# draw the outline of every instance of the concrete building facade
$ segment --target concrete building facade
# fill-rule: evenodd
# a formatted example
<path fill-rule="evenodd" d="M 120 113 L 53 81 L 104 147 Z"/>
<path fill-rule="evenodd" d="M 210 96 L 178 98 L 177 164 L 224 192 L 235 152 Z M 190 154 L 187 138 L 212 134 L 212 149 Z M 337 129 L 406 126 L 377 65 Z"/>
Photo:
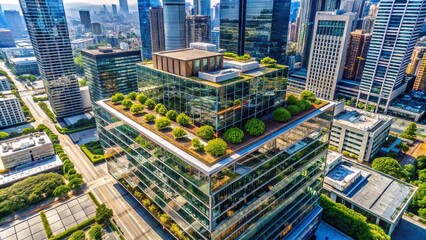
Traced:
<path fill-rule="evenodd" d="M 210 20 L 210 16 L 196 15 L 190 15 L 186 17 L 186 47 L 189 47 L 191 43 L 198 42 L 202 42 L 209 43 L 211 40 L 210 34 L 211 34 Z"/>
<path fill-rule="evenodd" d="M 26 122 L 26 119 L 23 112 L 22 107 L 20 104 L 18 99 L 13 95 L 9 92 L 2 92 L 2 94 L 0 97 L 0 128 L 1 128 L 18 124 Z"/>
<path fill-rule="evenodd" d="M 39 161 L 50 158 L 55 154 L 53 144 L 45 132 L 38 132 L 7 140 L 0 142 L 0 171 L 9 170 L 29 162 L 34 162 Z"/>
<path fill-rule="evenodd" d="M 332 12 L 318 12 L 315 21 L 314 30 L 307 76 L 306 89 L 311 91 L 318 97 L 324 99 L 333 100 L 335 96 L 337 82 L 342 79 L 344 68 L 344 59 L 346 55 L 347 46 L 352 28 L 356 15 L 355 13 L 346 13 L 342 11 L 336 11 Z"/>

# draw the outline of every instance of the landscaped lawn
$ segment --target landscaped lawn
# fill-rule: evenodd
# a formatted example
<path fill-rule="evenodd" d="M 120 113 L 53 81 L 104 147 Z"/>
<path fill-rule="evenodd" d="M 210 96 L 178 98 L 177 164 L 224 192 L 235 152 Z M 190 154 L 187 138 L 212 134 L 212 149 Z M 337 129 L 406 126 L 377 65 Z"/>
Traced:
<path fill-rule="evenodd" d="M 80 147 L 82 150 L 91 161 L 91 162 L 95 164 L 96 163 L 103 162 L 105 159 L 105 157 L 103 149 L 101 146 L 99 141 L 93 141 L 82 145 Z"/>

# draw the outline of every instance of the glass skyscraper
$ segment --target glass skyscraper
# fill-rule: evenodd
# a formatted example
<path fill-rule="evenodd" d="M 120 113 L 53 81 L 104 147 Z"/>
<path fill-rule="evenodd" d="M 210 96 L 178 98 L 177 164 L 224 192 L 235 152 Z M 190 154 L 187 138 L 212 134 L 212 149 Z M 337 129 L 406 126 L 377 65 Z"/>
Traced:
<path fill-rule="evenodd" d="M 386 112 L 391 101 L 404 91 L 405 76 L 405 72 L 414 48 L 418 39 L 420 31 L 426 16 L 426 1 L 422 0 L 381 0 L 380 5 L 375 23 L 370 45 L 366 60 L 363 74 L 361 80 L 357 102 L 367 103 L 376 107 L 376 111 L 382 112 Z"/>
<path fill-rule="evenodd" d="M 57 117 L 64 117 L 78 114 L 83 112 L 83 105 L 78 83 L 76 76 L 76 72 L 64 9 L 62 0 L 20 0 L 20 3 L 32 44 L 49 101 Z"/>
<path fill-rule="evenodd" d="M 136 63 L 141 61 L 140 51 L 136 50 L 131 50 L 127 51 L 105 47 L 94 50 L 81 50 L 84 64 L 85 75 L 87 79 L 92 103 L 104 99 L 111 97 L 115 93 L 120 92 L 126 94 L 137 90 Z"/>
<path fill-rule="evenodd" d="M 185 32 L 186 23 L 185 0 L 163 0 L 164 23 L 165 41 L 165 46 L 166 50 L 172 50 L 181 49 L 186 47 L 186 30 Z"/>
<path fill-rule="evenodd" d="M 211 16 L 211 1 L 209 0 L 194 0 L 194 7 L 196 12 L 196 16 L 197 15 Z"/>
<path fill-rule="evenodd" d="M 99 138 L 106 152 L 112 156 L 107 161 L 108 171 L 148 209 L 148 203 L 170 217 L 187 239 L 306 239 L 319 223 L 321 209 L 316 205 L 322 186 L 323 169 L 327 151 L 334 106 L 330 103 L 324 103 L 321 107 L 313 109 L 288 124 L 280 125 L 275 122 L 266 123 L 275 129 L 260 136 L 254 141 L 248 137 L 248 143 L 235 147 L 235 151 L 210 162 L 207 152 L 201 155 L 181 146 L 186 142 L 166 138 L 163 132 L 154 131 L 138 116 L 132 115 L 106 100 L 96 102 L 96 115 Z M 287 70 L 285 66 L 261 67 L 244 72 L 244 77 L 236 77 L 218 82 L 211 81 L 197 75 L 201 69 L 221 69 L 223 58 L 222 54 L 193 50 L 184 50 L 153 54 L 153 64 L 138 64 L 139 88 L 141 92 L 172 109 L 188 114 L 197 127 L 206 124 L 214 126 L 220 135 L 224 129 L 243 126 L 247 120 L 254 117 L 266 119 L 275 108 L 284 104 Z M 233 74 L 223 71 L 220 75 Z"/>
<path fill-rule="evenodd" d="M 4 13 L 6 19 L 10 29 L 12 32 L 15 38 L 19 38 L 25 36 L 26 34 L 25 28 L 26 30 L 25 24 L 24 24 L 20 14 L 19 11 L 13 10 L 5 10 Z"/>
<path fill-rule="evenodd" d="M 3 12 L 1 4 L 0 5 L 0 28 L 8 28 L 8 25 Z"/>
<path fill-rule="evenodd" d="M 290 13 L 290 0 L 238 0 L 223 0 L 220 4 L 220 47 L 226 51 L 236 53 L 240 55 L 247 53 L 258 59 L 269 56 L 275 59 L 279 62 L 283 63 L 286 57 L 285 53 L 286 49 L 288 29 L 288 25 Z"/>
<path fill-rule="evenodd" d="M 151 25 L 149 8 L 152 7 L 156 7 L 160 6 L 160 4 L 159 0 L 138 0 L 138 8 L 139 16 L 140 28 L 142 47 L 141 46 L 142 55 L 142 59 L 151 59 L 152 52 L 151 31 L 150 27 Z"/>

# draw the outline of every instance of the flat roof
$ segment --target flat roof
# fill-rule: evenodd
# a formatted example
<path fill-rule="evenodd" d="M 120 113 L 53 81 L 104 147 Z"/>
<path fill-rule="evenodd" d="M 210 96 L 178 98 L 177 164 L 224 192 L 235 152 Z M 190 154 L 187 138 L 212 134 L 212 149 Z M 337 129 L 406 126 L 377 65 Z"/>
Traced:
<path fill-rule="evenodd" d="M 25 57 L 11 58 L 10 61 L 16 64 L 23 63 L 37 63 L 36 57 L 34 56 L 32 57 Z"/>
<path fill-rule="evenodd" d="M 43 161 L 32 162 L 28 163 L 29 165 L 23 167 L 9 172 L 6 174 L 0 174 L 0 188 L 21 180 L 33 175 L 54 170 L 62 167 L 63 163 L 62 162 L 57 155 L 55 155 Z"/>
<path fill-rule="evenodd" d="M 109 52 L 103 52 L 99 50 L 101 49 L 86 50 L 88 49 L 81 50 L 82 55 L 87 55 L 95 57 L 98 56 L 103 56 L 123 54 L 127 53 L 128 54 L 140 53 L 140 50 L 126 50 L 110 48 L 113 50 Z"/>
<path fill-rule="evenodd" d="M 186 48 L 188 49 L 182 49 L 171 51 L 165 51 L 161 52 L 153 53 L 153 55 L 165 56 L 166 57 L 187 61 L 192 60 L 203 58 L 213 57 L 218 56 L 223 56 L 223 54 L 214 52 L 198 50 L 196 49 Z"/>
<path fill-rule="evenodd" d="M 337 160 L 341 159 L 343 155 L 341 153 L 333 151 L 328 151 L 326 162 L 326 164 L 327 166 L 331 164 Z"/>
<path fill-rule="evenodd" d="M 365 131 L 369 131 L 373 130 L 375 126 L 381 122 L 383 120 L 388 120 L 388 118 L 384 116 L 380 116 L 377 114 L 369 113 L 353 109 L 351 110 L 346 110 L 341 113 L 337 116 L 335 117 L 334 122 L 340 123 L 340 124 L 348 126 L 359 129 Z"/>
<path fill-rule="evenodd" d="M 416 188 L 413 186 L 367 167 L 357 163 L 344 160 L 343 162 L 337 165 L 335 169 L 345 168 L 360 171 L 361 175 L 352 184 L 342 191 L 337 190 L 325 181 L 324 182 L 324 188 L 346 198 L 346 199 L 363 208 L 368 210 L 384 219 L 393 222 L 402 213 L 415 192 Z M 332 170 L 326 177 L 338 181 L 339 179 L 334 177 Z M 341 180 L 345 179 L 346 174 L 342 174 Z M 351 171 L 341 172 L 350 175 Z"/>
<path fill-rule="evenodd" d="M 334 105 L 334 103 L 330 102 L 306 115 L 297 119 L 294 121 L 278 129 L 271 134 L 263 136 L 249 145 L 241 149 L 240 149 L 211 165 L 208 165 L 196 157 L 184 151 L 174 144 L 164 140 L 161 136 L 144 127 L 140 124 L 126 116 L 122 113 L 106 104 L 105 100 L 97 101 L 97 104 L 121 120 L 135 129 L 143 133 L 162 147 L 178 156 L 182 159 L 184 159 L 190 164 L 207 175 L 215 173 L 236 160 L 254 151 L 259 147 L 287 132 L 306 121 L 322 113 Z"/>
<path fill-rule="evenodd" d="M 37 132 L 39 133 L 34 133 L 27 135 L 22 136 L 15 138 L 10 139 L 0 142 L 0 158 L 4 156 L 11 155 L 23 150 L 31 148 L 48 144 L 52 143 L 46 133 L 42 132 Z"/>

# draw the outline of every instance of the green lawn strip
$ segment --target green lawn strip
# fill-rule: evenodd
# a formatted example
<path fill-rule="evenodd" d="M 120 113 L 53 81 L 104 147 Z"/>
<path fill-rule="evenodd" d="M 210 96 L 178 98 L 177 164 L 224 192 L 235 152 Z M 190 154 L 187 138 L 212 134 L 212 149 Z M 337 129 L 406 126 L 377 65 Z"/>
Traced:
<path fill-rule="evenodd" d="M 80 147 L 81 149 L 90 160 L 93 164 L 99 163 L 104 161 L 105 159 L 104 155 L 94 154 L 84 145 L 81 145 Z"/>
<path fill-rule="evenodd" d="M 49 240 L 59 240 L 66 239 L 66 237 L 70 236 L 70 235 L 79 230 L 83 230 L 85 229 L 96 222 L 96 217 L 93 217 L 89 219 L 73 227 L 72 227 L 65 231 L 55 236 L 49 238 Z"/>
<path fill-rule="evenodd" d="M 71 134 L 73 133 L 82 131 L 94 128 L 97 126 L 95 125 L 91 125 L 83 127 L 75 128 L 70 129 L 65 127 L 66 128 L 61 128 L 60 126 L 56 125 L 55 124 L 55 129 L 56 127 L 57 131 L 63 134 Z"/>
<path fill-rule="evenodd" d="M 89 196 L 97 207 L 101 204 L 100 203 L 97 198 L 96 198 L 92 192 L 89 192 L 88 194 Z"/>
<path fill-rule="evenodd" d="M 55 123 L 57 122 L 55 114 L 50 110 L 46 103 L 42 102 L 39 102 L 38 104 L 40 108 L 44 111 L 49 118 Z"/>
<path fill-rule="evenodd" d="M 53 236 L 52 231 L 49 223 L 45 214 L 43 210 L 40 213 L 40 217 L 42 221 L 43 225 L 47 235 L 49 238 Z"/>

